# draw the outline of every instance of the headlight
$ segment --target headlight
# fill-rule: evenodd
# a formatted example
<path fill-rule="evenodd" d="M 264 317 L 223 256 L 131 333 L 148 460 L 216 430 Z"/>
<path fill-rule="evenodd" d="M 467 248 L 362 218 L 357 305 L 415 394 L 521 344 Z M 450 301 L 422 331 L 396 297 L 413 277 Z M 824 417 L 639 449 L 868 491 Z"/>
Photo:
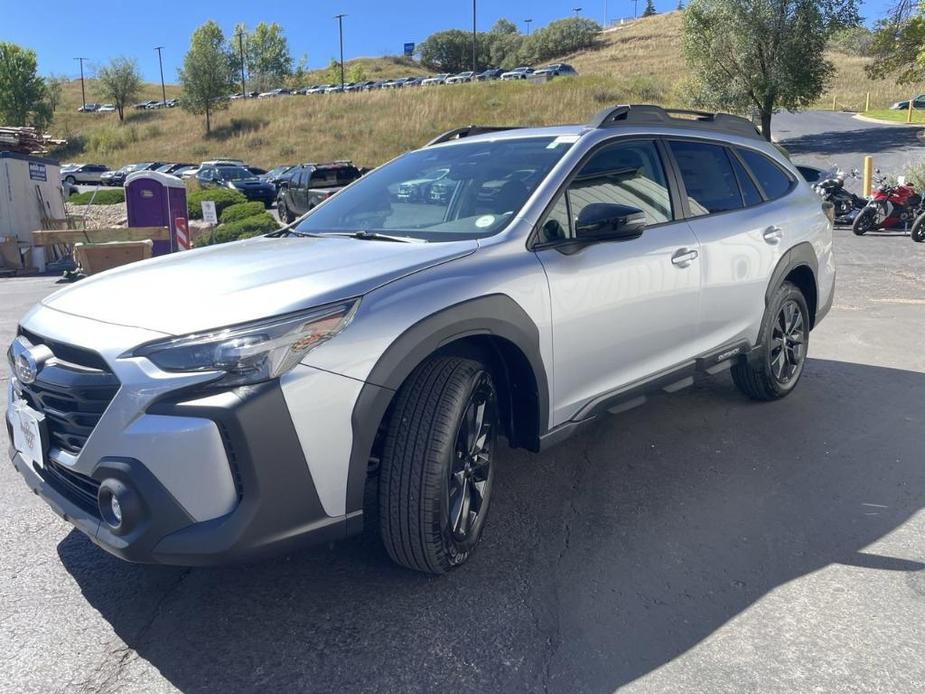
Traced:
<path fill-rule="evenodd" d="M 224 376 L 209 385 L 228 386 L 251 384 L 278 377 L 293 368 L 311 349 L 334 336 L 348 325 L 359 305 L 359 298 L 274 319 L 241 325 L 201 334 L 195 334 L 147 344 L 134 351 L 133 356 L 145 357 L 163 370 L 188 372 L 205 371 L 225 372 Z"/>

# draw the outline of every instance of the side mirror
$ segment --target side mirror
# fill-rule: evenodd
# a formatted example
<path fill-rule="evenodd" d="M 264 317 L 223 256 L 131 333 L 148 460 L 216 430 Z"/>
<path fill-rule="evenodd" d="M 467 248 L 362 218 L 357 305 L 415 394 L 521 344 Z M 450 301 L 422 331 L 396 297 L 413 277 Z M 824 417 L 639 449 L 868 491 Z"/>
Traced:
<path fill-rule="evenodd" d="M 646 225 L 645 213 L 640 209 L 627 205 L 607 203 L 592 203 L 585 206 L 581 211 L 575 224 L 575 236 L 577 241 L 597 241 L 620 240 L 635 238 L 641 235 Z"/>

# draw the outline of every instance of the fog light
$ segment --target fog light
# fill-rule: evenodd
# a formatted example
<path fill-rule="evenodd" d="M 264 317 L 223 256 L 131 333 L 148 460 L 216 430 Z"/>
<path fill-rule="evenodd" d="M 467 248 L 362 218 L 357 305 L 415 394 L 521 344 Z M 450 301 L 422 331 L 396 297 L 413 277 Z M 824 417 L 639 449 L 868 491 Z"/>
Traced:
<path fill-rule="evenodd" d="M 136 492 L 121 481 L 111 478 L 103 481 L 100 486 L 97 498 L 99 511 L 103 521 L 115 534 L 123 534 L 131 531 L 134 526 L 139 522 L 143 514 L 141 502 Z"/>

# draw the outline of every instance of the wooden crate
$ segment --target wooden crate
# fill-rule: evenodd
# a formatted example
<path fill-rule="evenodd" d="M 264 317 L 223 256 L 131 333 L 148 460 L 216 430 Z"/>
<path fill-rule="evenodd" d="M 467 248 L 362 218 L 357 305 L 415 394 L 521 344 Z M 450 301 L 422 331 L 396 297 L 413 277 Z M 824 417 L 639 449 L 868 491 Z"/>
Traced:
<path fill-rule="evenodd" d="M 94 244 L 74 243 L 74 258 L 84 273 L 89 275 L 152 257 L 153 243 L 150 239 L 141 241 L 122 241 Z"/>

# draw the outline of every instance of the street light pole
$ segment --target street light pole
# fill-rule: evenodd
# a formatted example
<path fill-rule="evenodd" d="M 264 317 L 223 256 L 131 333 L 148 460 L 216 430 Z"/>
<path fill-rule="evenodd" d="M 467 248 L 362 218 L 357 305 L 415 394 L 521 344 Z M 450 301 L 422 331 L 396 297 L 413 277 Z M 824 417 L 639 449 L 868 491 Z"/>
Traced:
<path fill-rule="evenodd" d="M 526 33 L 529 37 L 530 33 L 530 26 L 533 20 L 532 18 L 529 18 L 524 20 L 527 29 Z"/>
<path fill-rule="evenodd" d="M 582 7 L 573 7 L 572 10 L 576 13 L 576 17 L 579 16 L 582 9 Z"/>
<path fill-rule="evenodd" d="M 166 106 L 166 94 L 164 78 L 163 69 L 162 58 L 162 54 L 163 46 L 154 47 L 158 54 L 159 62 L 161 83 L 162 89 L 162 103 L 165 108 Z"/>
<path fill-rule="evenodd" d="M 245 57 L 243 40 L 244 36 L 243 30 L 240 26 L 237 35 L 239 44 L 240 62 L 242 97 L 246 100 L 247 96 L 245 78 Z"/>
<path fill-rule="evenodd" d="M 340 78 L 341 92 L 343 92 L 345 83 L 344 70 L 343 43 L 343 34 L 342 21 L 346 14 L 339 14 L 334 17 L 338 20 L 339 30 L 340 58 Z"/>
<path fill-rule="evenodd" d="M 477 0 L 473 0 L 472 7 L 472 69 L 473 73 L 477 72 L 477 43 L 476 20 L 476 4 Z"/>
<path fill-rule="evenodd" d="M 83 62 L 87 58 L 78 57 L 73 58 L 79 61 L 80 65 L 81 90 L 82 96 L 82 105 L 86 107 L 85 85 L 84 81 Z"/>

